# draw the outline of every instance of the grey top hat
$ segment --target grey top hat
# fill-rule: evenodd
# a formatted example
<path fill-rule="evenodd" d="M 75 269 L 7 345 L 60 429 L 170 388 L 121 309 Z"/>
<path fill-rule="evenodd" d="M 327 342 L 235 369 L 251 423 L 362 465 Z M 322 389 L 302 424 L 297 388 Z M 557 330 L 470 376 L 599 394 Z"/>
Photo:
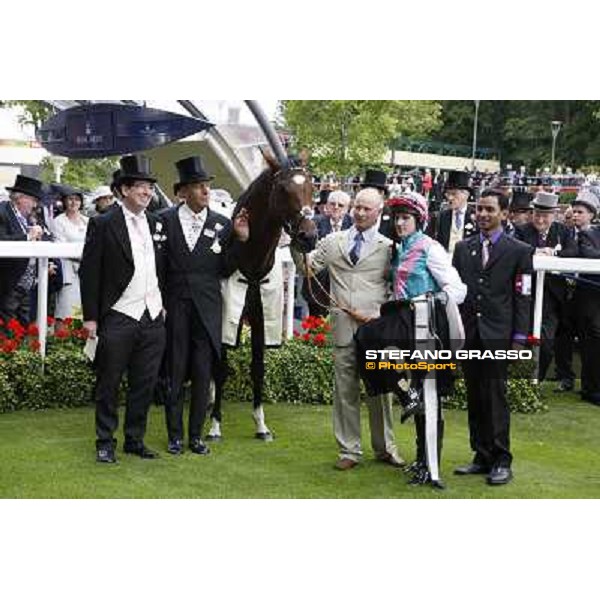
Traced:
<path fill-rule="evenodd" d="M 558 195 L 552 193 L 539 191 L 541 192 L 537 192 L 531 204 L 531 208 L 535 210 L 542 211 L 554 211 L 558 206 L 558 202 L 559 198 Z"/>
<path fill-rule="evenodd" d="M 576 198 L 572 201 L 572 205 L 580 204 L 585 206 L 591 210 L 594 214 L 598 213 L 600 206 L 600 202 L 595 194 L 588 189 L 581 189 Z"/>

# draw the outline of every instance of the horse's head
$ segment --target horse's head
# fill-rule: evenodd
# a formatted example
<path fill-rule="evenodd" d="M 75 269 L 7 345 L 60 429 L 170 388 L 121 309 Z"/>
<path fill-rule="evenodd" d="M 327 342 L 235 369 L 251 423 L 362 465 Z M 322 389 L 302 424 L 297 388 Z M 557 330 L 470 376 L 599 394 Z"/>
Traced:
<path fill-rule="evenodd" d="M 289 164 L 282 167 L 272 156 L 264 155 L 273 173 L 273 184 L 269 206 L 279 217 L 284 229 L 295 242 L 315 238 L 316 234 L 316 228 L 312 219 L 313 215 L 312 180 L 310 172 L 304 166 Z"/>

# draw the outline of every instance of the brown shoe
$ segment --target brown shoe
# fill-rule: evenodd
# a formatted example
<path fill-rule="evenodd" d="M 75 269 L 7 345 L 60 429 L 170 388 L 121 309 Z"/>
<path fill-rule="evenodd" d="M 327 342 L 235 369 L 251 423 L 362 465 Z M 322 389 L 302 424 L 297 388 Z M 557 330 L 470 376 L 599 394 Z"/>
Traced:
<path fill-rule="evenodd" d="M 395 468 L 401 468 L 405 466 L 406 462 L 401 457 L 393 455 L 389 453 L 384 454 L 384 455 L 377 457 L 377 461 L 385 463 Z"/>
<path fill-rule="evenodd" d="M 358 462 L 348 458 L 341 458 L 335 463 L 334 468 L 338 470 L 344 471 L 349 470 L 357 466 Z"/>

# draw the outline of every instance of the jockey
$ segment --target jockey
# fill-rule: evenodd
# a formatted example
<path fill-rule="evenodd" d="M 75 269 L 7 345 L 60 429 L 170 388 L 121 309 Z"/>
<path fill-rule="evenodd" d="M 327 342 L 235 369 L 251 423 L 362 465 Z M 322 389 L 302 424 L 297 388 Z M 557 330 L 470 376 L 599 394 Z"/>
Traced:
<path fill-rule="evenodd" d="M 381 317 L 364 325 L 357 333 L 360 348 L 369 350 L 372 346 L 412 349 L 419 348 L 419 342 L 430 342 L 433 349 L 439 348 L 440 341 L 447 347 L 464 336 L 457 306 L 466 296 L 466 288 L 451 263 L 450 257 L 441 245 L 423 232 L 428 220 L 427 201 L 421 194 L 405 190 L 386 201 L 392 213 L 395 236 L 390 269 L 393 300 L 381 306 Z M 426 378 L 435 377 L 434 394 L 448 395 L 453 379 L 447 370 L 426 376 L 424 371 L 411 370 L 411 377 L 400 370 L 377 371 L 364 369 L 362 373 L 368 392 L 395 391 L 403 407 L 402 422 L 414 414 L 416 431 L 416 462 L 409 468 L 413 475 L 411 484 L 431 482 L 441 487 L 441 481 L 432 476 L 426 450 L 426 420 L 423 408 L 423 391 Z M 434 428 L 437 432 L 439 456 L 443 434 L 443 423 L 441 415 L 441 404 L 437 402 Z M 420 331 L 427 331 L 426 340 L 421 339 Z"/>

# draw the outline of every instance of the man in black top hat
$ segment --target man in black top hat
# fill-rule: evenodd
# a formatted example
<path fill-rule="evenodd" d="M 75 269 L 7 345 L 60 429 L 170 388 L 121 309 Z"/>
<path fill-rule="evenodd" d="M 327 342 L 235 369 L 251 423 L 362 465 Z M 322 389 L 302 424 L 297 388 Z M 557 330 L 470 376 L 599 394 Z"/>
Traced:
<path fill-rule="evenodd" d="M 0 241 L 32 241 L 44 239 L 44 230 L 40 224 L 34 224 L 32 220 L 33 214 L 37 204 L 43 194 L 43 184 L 39 180 L 21 175 L 17 175 L 14 185 L 6 188 L 9 192 L 9 201 L 0 203 Z M 23 325 L 30 322 L 30 301 L 31 291 L 35 284 L 36 274 L 36 258 L 0 258 L 0 316 L 5 322 L 16 317 Z"/>
<path fill-rule="evenodd" d="M 209 449 L 201 438 L 208 404 L 210 382 L 221 355 L 222 313 L 221 279 L 230 275 L 236 268 L 234 255 L 228 249 L 233 226 L 227 218 L 209 209 L 210 181 L 214 178 L 206 172 L 199 157 L 193 156 L 176 162 L 179 179 L 176 185 L 177 196 L 184 201 L 162 214 L 166 238 L 166 286 L 165 295 L 167 314 L 167 371 L 170 382 L 170 392 L 165 404 L 168 435 L 168 452 L 180 455 L 183 451 L 183 402 L 182 387 L 186 380 L 191 379 L 191 396 L 188 426 L 189 448 L 194 454 L 209 455 Z M 247 231 L 236 233 L 241 240 L 247 239 Z M 236 220 L 236 225 L 245 222 L 245 214 Z"/>
<path fill-rule="evenodd" d="M 96 458 L 99 463 L 116 463 L 114 434 L 118 426 L 118 390 L 122 375 L 127 370 L 128 382 L 124 428 L 124 452 L 146 459 L 156 458 L 157 454 L 145 446 L 144 441 L 148 411 L 152 399 L 165 346 L 164 310 L 161 289 L 163 282 L 163 248 L 166 240 L 162 223 L 146 210 L 152 197 L 155 180 L 151 173 L 148 158 L 130 155 L 120 159 L 121 171 L 119 179 L 114 183 L 122 202 L 120 206 L 90 220 L 88 227 L 79 274 L 80 278 L 84 324 L 91 338 L 98 338 L 95 361 L 96 371 Z"/>
<path fill-rule="evenodd" d="M 509 235 L 515 235 L 516 228 L 523 226 L 531 222 L 532 212 L 531 204 L 535 195 L 528 192 L 520 190 L 517 190 L 513 192 L 510 202 L 509 209 L 509 213 L 505 228 L 505 232 Z"/>
<path fill-rule="evenodd" d="M 457 242 L 467 238 L 476 232 L 475 212 L 473 208 L 467 204 L 472 192 L 470 174 L 462 171 L 451 171 L 445 187 L 445 196 L 449 203 L 450 207 L 440 212 L 437 224 L 437 231 L 434 238 L 452 255 Z"/>

